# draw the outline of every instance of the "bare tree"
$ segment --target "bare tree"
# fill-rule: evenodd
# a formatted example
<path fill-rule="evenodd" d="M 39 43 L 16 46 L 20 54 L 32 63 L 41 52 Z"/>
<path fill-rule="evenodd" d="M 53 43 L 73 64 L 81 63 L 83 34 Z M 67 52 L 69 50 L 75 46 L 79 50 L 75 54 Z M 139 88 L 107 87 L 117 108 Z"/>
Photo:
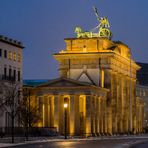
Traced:
<path fill-rule="evenodd" d="M 30 128 L 35 126 L 38 121 L 40 121 L 41 117 L 39 111 L 38 113 L 39 109 L 39 108 L 38 104 L 37 106 L 34 100 L 31 100 L 30 95 L 30 90 L 26 88 L 23 91 L 23 96 L 21 100 L 20 101 L 19 110 L 20 116 L 20 120 L 21 124 L 25 129 L 26 133 L 25 131 L 26 140 L 28 140 L 28 133 L 30 130 Z"/>
<path fill-rule="evenodd" d="M 15 118 L 16 118 L 18 114 L 18 110 L 20 97 L 20 83 L 6 82 L 2 81 L 0 82 L 0 86 L 2 93 L 2 94 L 0 98 L 0 108 L 6 110 L 11 120 L 11 129 L 12 143 L 14 143 L 14 126 Z"/>

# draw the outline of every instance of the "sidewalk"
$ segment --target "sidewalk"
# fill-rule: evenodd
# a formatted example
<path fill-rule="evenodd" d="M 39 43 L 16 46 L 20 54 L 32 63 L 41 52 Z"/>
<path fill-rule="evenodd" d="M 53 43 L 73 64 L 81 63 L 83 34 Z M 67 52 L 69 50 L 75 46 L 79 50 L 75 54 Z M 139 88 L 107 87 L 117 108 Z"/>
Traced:
<path fill-rule="evenodd" d="M 3 147 L 9 147 L 13 146 L 22 145 L 30 143 L 30 144 L 43 142 L 48 142 L 52 141 L 50 142 L 57 141 L 64 141 L 64 139 L 65 141 L 64 136 L 59 136 L 55 137 L 28 137 L 28 141 L 27 142 L 25 137 L 15 137 L 14 139 L 14 143 L 11 143 L 11 137 L 8 137 L 0 138 L 0 148 Z M 66 140 L 71 140 L 71 138 L 70 138 Z"/>
<path fill-rule="evenodd" d="M 27 141 L 25 141 L 25 137 L 15 137 L 15 143 L 11 143 L 11 137 L 0 138 L 0 148 L 3 147 L 3 148 L 6 147 L 10 147 L 20 145 L 30 144 L 44 142 L 57 142 L 66 141 L 64 140 L 69 141 L 77 141 L 92 140 L 97 140 L 118 139 L 127 139 L 142 138 L 140 139 L 144 138 L 148 139 L 148 135 L 135 135 L 127 136 L 129 135 L 124 135 L 122 136 L 105 136 L 95 137 L 83 138 L 75 137 L 71 137 L 67 139 L 64 139 L 64 136 L 50 137 L 29 137 L 29 140 Z"/>

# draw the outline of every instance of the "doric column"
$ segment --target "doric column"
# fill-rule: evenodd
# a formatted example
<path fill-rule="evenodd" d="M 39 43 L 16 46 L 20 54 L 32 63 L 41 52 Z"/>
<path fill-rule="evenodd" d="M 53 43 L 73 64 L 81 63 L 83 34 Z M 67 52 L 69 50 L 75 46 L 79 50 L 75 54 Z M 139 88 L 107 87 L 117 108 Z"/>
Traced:
<path fill-rule="evenodd" d="M 142 102 L 140 101 L 142 100 L 139 100 L 138 107 L 139 111 L 138 109 L 138 118 L 137 116 L 138 120 L 137 118 L 139 125 L 138 127 L 139 131 L 139 132 L 143 132 L 143 128 L 144 124 L 143 126 L 144 122 L 144 107 Z"/>
<path fill-rule="evenodd" d="M 41 120 L 38 125 L 40 127 L 44 127 L 45 125 L 45 111 L 44 100 L 44 96 L 38 96 L 38 102 L 39 110 L 38 111 L 41 116 Z"/>
<path fill-rule="evenodd" d="M 136 112 L 136 79 L 132 78 L 131 79 L 131 83 L 132 87 L 131 89 L 132 93 L 131 91 L 131 96 L 130 96 L 132 100 L 132 118 L 133 122 L 132 123 L 132 128 L 134 129 L 132 129 L 135 134 L 137 126 L 136 123 L 137 125 Z"/>
<path fill-rule="evenodd" d="M 94 135 L 95 135 L 95 100 L 94 96 L 91 96 L 90 101 L 90 105 L 91 119 L 91 134 Z"/>
<path fill-rule="evenodd" d="M 112 87 L 113 89 L 113 85 L 112 74 L 113 76 L 112 72 L 113 73 L 111 69 L 105 69 L 104 73 L 105 75 L 105 80 L 104 87 L 109 89 L 110 91 L 107 96 L 106 105 L 107 106 L 106 110 L 106 114 L 107 122 L 106 120 L 107 124 L 107 132 L 108 134 L 112 134 L 112 125 L 113 127 L 112 122 L 112 95 L 113 91 Z"/>
<path fill-rule="evenodd" d="M 44 95 L 43 102 L 43 126 L 46 127 L 48 126 L 48 118 L 50 118 L 49 114 L 48 113 L 48 102 L 49 104 L 47 95 Z"/>
<path fill-rule="evenodd" d="M 137 121 L 137 130 L 139 134 L 140 130 L 140 126 L 141 122 L 140 124 L 141 120 L 140 122 L 141 116 L 140 118 L 141 112 L 139 100 L 137 100 L 136 111 L 137 109 L 137 119 L 136 117 Z"/>
<path fill-rule="evenodd" d="M 123 105 L 124 101 L 123 94 L 123 90 L 124 88 L 123 87 L 124 75 L 120 74 L 119 79 L 119 94 L 118 92 L 119 97 L 119 101 L 118 112 L 119 112 L 118 117 L 118 129 L 120 134 L 124 133 L 123 132 L 123 115 L 124 109 Z"/>
<path fill-rule="evenodd" d="M 94 126 L 95 130 L 93 131 L 95 131 L 95 135 L 99 134 L 98 133 L 98 115 L 97 117 L 98 113 L 98 96 L 94 96 L 94 118 L 95 126 L 94 124 L 95 128 Z"/>
<path fill-rule="evenodd" d="M 59 115 L 58 113 L 59 119 L 58 117 L 59 121 L 58 119 L 59 132 L 60 134 L 64 134 L 64 109 L 63 105 L 64 103 L 64 99 L 62 95 L 59 95 L 58 100 L 58 105 Z"/>
<path fill-rule="evenodd" d="M 117 93 L 116 104 L 116 115 L 117 125 L 116 123 L 117 129 L 116 129 L 117 131 L 116 132 L 121 134 L 122 132 L 123 134 L 123 99 L 124 101 L 123 96 L 123 81 L 124 75 L 118 73 L 116 76 L 117 84 L 116 89 Z"/>
<path fill-rule="evenodd" d="M 54 96 L 49 96 L 48 99 L 48 112 L 49 122 L 48 122 L 50 127 L 54 127 L 54 105 L 55 107 L 54 100 Z"/>
<path fill-rule="evenodd" d="M 107 113 L 106 102 L 106 98 L 104 96 L 103 99 L 104 113 L 103 117 L 104 123 L 104 133 L 107 134 Z"/>
<path fill-rule="evenodd" d="M 104 103 L 102 97 L 100 99 L 100 133 L 103 134 L 104 134 L 103 128 L 104 126 L 103 113 L 104 115 Z"/>
<path fill-rule="evenodd" d="M 86 136 L 92 135 L 91 134 L 91 96 L 87 96 L 86 99 Z"/>
<path fill-rule="evenodd" d="M 42 126 L 45 127 L 45 99 L 46 98 L 42 97 L 42 122 L 43 120 Z"/>
<path fill-rule="evenodd" d="M 55 96 L 54 97 L 54 127 L 57 127 L 58 132 L 59 130 L 59 124 L 63 124 L 58 121 L 60 121 L 59 116 L 60 118 L 59 113 L 59 108 L 60 102 L 59 104 L 60 98 L 62 96 L 59 95 Z M 62 118 L 62 120 L 63 120 L 63 119 Z M 62 122 L 62 121 L 61 120 L 61 122 Z"/>
<path fill-rule="evenodd" d="M 76 95 L 75 98 L 75 108 L 74 106 L 75 110 L 75 133 L 78 135 L 84 135 L 86 132 L 86 96 L 84 95 Z"/>
<path fill-rule="evenodd" d="M 86 132 L 86 96 L 85 95 L 81 95 L 79 98 L 79 102 L 80 100 L 79 104 L 80 118 L 80 125 L 81 133 L 84 135 Z"/>
<path fill-rule="evenodd" d="M 74 98 L 74 105 L 75 119 L 75 123 L 74 121 L 75 125 L 74 123 L 75 131 L 75 135 L 79 135 L 80 126 L 80 122 L 79 111 L 79 95 L 75 95 Z"/>
<path fill-rule="evenodd" d="M 126 100 L 126 107 L 127 105 L 126 113 L 128 117 L 125 118 L 128 118 L 128 132 L 132 132 L 133 130 L 133 110 L 132 103 L 133 105 L 132 92 L 132 85 L 131 78 L 129 77 L 127 77 L 126 81 L 127 81 L 126 85 L 126 89 L 127 95 L 125 96 Z"/>
<path fill-rule="evenodd" d="M 107 124 L 107 133 L 110 135 L 112 135 L 112 108 L 110 107 L 108 107 L 106 112 Z"/>
<path fill-rule="evenodd" d="M 95 130 L 97 135 L 100 135 L 100 123 L 99 125 L 100 121 L 100 97 L 96 96 L 96 111 L 95 124 Z"/>
<path fill-rule="evenodd" d="M 112 122 L 113 126 L 112 124 L 113 130 L 113 134 L 116 134 L 117 132 L 117 98 L 118 100 L 117 95 L 117 77 L 116 72 L 112 72 L 111 88 L 112 94 L 112 115 L 113 119 L 112 117 Z"/>
<path fill-rule="evenodd" d="M 98 100 L 98 119 L 99 117 L 98 122 L 98 132 L 100 135 L 101 131 L 101 124 L 100 126 L 101 120 L 101 97 L 99 95 Z"/>
<path fill-rule="evenodd" d="M 145 115 L 144 108 L 144 102 L 142 102 L 141 106 L 142 114 L 141 112 L 142 115 L 141 116 L 142 120 L 141 118 L 142 126 L 141 124 L 142 132 L 145 132 L 143 131 L 144 125 L 144 113 Z"/>
<path fill-rule="evenodd" d="M 44 94 L 43 101 L 42 99 L 43 103 L 42 109 L 43 108 L 42 114 L 43 122 L 43 126 L 48 127 L 53 127 L 54 125 L 54 97 L 53 96 L 45 95 Z"/>
<path fill-rule="evenodd" d="M 75 102 L 74 98 L 75 100 L 74 96 L 70 96 L 70 135 L 74 135 L 74 131 L 75 132 L 74 130 L 75 126 Z"/>

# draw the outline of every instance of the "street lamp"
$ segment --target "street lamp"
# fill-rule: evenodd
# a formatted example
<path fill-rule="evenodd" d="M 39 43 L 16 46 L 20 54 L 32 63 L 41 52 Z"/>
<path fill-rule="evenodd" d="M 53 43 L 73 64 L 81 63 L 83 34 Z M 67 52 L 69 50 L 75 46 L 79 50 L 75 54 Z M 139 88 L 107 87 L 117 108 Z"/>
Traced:
<path fill-rule="evenodd" d="M 65 139 L 67 139 L 67 109 L 68 105 L 67 102 L 64 102 L 64 107 L 65 119 Z"/>

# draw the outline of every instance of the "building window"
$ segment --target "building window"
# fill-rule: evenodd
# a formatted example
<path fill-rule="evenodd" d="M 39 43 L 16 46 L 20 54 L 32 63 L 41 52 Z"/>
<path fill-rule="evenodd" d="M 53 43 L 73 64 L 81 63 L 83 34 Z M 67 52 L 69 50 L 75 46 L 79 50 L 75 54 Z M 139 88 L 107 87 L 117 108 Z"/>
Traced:
<path fill-rule="evenodd" d="M 12 70 L 10 66 L 9 71 L 9 79 L 11 79 L 11 76 Z"/>
<path fill-rule="evenodd" d="M 4 67 L 4 79 L 6 79 L 7 75 L 7 69 L 8 68 Z"/>
<path fill-rule="evenodd" d="M 2 49 L 0 49 L 0 57 L 2 57 Z"/>
<path fill-rule="evenodd" d="M 18 54 L 18 62 L 21 62 L 21 56 L 22 55 Z"/>
<path fill-rule="evenodd" d="M 15 82 L 16 79 L 16 70 L 13 70 L 13 76 Z"/>
<path fill-rule="evenodd" d="M 143 92 L 143 96 L 145 97 L 146 96 L 146 92 L 144 90 Z"/>
<path fill-rule="evenodd" d="M 4 58 L 7 58 L 7 50 L 4 50 Z"/>
<path fill-rule="evenodd" d="M 14 51 L 13 56 L 13 60 L 16 61 L 16 53 Z"/>
<path fill-rule="evenodd" d="M 8 57 L 11 61 L 12 59 L 12 53 L 13 52 L 9 51 Z"/>
<path fill-rule="evenodd" d="M 20 81 L 20 71 L 18 71 L 18 81 Z"/>

